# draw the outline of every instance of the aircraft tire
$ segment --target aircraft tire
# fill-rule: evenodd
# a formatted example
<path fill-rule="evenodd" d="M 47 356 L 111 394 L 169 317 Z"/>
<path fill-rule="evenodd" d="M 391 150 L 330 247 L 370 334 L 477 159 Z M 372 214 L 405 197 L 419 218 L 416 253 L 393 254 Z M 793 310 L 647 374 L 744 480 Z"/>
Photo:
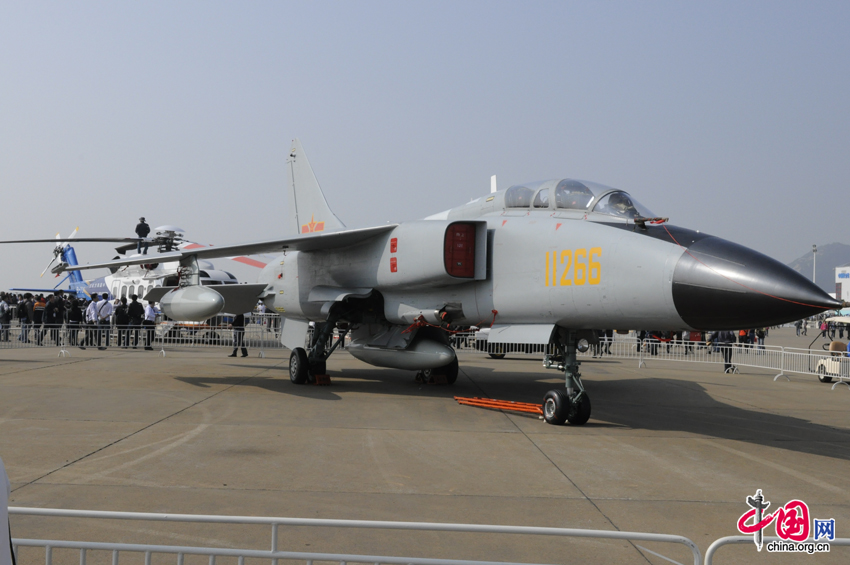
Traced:
<path fill-rule="evenodd" d="M 822 383 L 831 383 L 832 381 L 832 377 L 825 375 L 825 369 L 823 366 L 819 366 L 818 369 L 818 380 Z"/>
<path fill-rule="evenodd" d="M 443 373 L 445 377 L 448 384 L 453 384 L 457 381 L 459 367 L 457 357 L 454 358 L 452 362 L 445 366 L 440 369 Z"/>
<path fill-rule="evenodd" d="M 306 351 L 302 348 L 294 348 L 291 353 L 289 367 L 290 379 L 293 384 L 303 384 L 307 382 L 308 378 L 308 359 Z"/>
<path fill-rule="evenodd" d="M 562 425 L 566 422 L 570 404 L 569 399 L 564 391 L 557 390 L 550 390 L 544 395 L 543 408 L 543 413 L 544 419 L 548 424 L 555 425 Z"/>
<path fill-rule="evenodd" d="M 506 355 L 505 353 L 488 353 L 489 357 L 493 359 L 504 359 Z"/>
<path fill-rule="evenodd" d="M 571 403 L 567 419 L 572 425 L 584 425 L 589 419 L 591 412 L 591 404 L 588 396 L 585 392 L 577 404 Z"/>

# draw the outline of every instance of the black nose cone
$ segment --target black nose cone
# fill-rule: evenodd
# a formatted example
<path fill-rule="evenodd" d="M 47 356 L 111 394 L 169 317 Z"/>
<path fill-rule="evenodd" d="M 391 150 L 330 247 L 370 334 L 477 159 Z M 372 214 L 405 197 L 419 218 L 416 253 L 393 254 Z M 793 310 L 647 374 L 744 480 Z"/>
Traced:
<path fill-rule="evenodd" d="M 740 245 L 715 237 L 696 238 L 677 263 L 673 278 L 673 293 L 674 303 L 680 316 L 691 327 L 705 330 L 722 329 L 743 329 L 775 325 L 801 319 L 827 310 L 841 307 L 841 302 L 832 298 L 801 274 L 771 258 Z"/>

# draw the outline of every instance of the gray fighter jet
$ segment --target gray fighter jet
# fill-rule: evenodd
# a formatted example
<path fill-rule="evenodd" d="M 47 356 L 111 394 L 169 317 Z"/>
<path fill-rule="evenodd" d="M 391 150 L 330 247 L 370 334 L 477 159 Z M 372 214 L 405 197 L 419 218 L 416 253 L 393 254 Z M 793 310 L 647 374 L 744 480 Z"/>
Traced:
<path fill-rule="evenodd" d="M 580 376 L 576 343 L 595 329 L 705 330 L 762 327 L 791 321 L 842 306 L 799 273 L 762 254 L 714 236 L 667 224 L 626 192 L 591 182 L 568 179 L 543 180 L 514 186 L 418 221 L 363 229 L 346 229 L 327 203 L 299 142 L 295 139 L 289 156 L 293 236 L 279 240 L 178 251 L 161 255 L 157 260 L 181 262 L 180 287 L 154 290 L 146 299 L 160 300 L 165 314 L 178 319 L 203 320 L 221 311 L 248 312 L 259 298 L 283 317 L 281 343 L 291 350 L 290 379 L 298 385 L 326 371 L 326 361 L 339 342 L 327 347 L 335 328 L 340 336 L 351 334 L 350 354 L 372 365 L 411 370 L 431 370 L 454 383 L 459 365 L 445 328 L 491 324 L 490 343 L 550 343 L 558 353 L 549 357 L 549 365 L 565 374 L 566 389 L 549 391 L 544 399 L 544 417 L 550 423 L 585 424 L 592 408 Z M 199 286 L 198 259 L 269 252 L 283 252 L 263 270 L 256 285 Z M 58 267 L 71 270 L 132 264 L 133 258 L 93 265 Z M 306 343 L 310 321 L 316 324 L 310 343 Z"/>

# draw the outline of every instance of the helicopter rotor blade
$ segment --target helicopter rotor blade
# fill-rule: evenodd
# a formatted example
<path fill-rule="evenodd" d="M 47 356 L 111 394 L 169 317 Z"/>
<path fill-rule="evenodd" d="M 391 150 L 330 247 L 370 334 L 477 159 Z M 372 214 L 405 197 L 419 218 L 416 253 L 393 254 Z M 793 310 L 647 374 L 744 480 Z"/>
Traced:
<path fill-rule="evenodd" d="M 56 260 L 58 256 L 58 254 L 54 253 L 54 256 L 39 276 L 42 277 L 50 268 Z"/>
<path fill-rule="evenodd" d="M 79 230 L 79 227 L 76 227 L 74 231 L 67 237 L 65 241 L 62 245 L 62 247 L 64 247 L 69 244 L 71 240 L 73 240 L 76 236 Z"/>
<path fill-rule="evenodd" d="M 123 243 L 136 243 L 140 238 L 74 238 L 75 241 L 80 242 L 105 242 L 110 243 L 114 242 Z M 55 239 L 40 239 L 18 240 L 8 240 L 0 241 L 0 244 L 40 243 L 52 243 L 56 244 L 60 238 L 58 237 Z"/>

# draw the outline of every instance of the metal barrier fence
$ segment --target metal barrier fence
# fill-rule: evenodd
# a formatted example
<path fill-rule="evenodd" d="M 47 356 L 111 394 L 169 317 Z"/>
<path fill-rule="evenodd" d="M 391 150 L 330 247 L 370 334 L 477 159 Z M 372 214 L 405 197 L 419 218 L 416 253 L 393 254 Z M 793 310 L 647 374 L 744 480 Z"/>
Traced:
<path fill-rule="evenodd" d="M 44 564 L 51 565 L 54 561 L 54 550 L 70 550 L 78 552 L 80 565 L 86 565 L 89 559 L 106 554 L 114 565 L 119 565 L 121 554 L 144 554 L 145 564 L 151 563 L 154 555 L 175 555 L 179 565 L 183 564 L 187 556 L 204 556 L 213 564 L 217 557 L 236 558 L 241 565 L 249 558 L 268 561 L 275 565 L 281 560 L 305 561 L 309 565 L 316 561 L 336 562 L 342 564 L 353 563 L 412 565 L 510 565 L 502 562 L 416 557 L 287 551 L 280 549 L 280 526 L 294 526 L 316 528 L 345 528 L 363 530 L 400 530 L 424 532 L 448 532 L 478 534 L 507 534 L 537 536 L 573 537 L 680 544 L 690 550 L 695 565 L 702 563 L 700 550 L 691 539 L 681 536 L 653 533 L 493 525 L 413 522 L 317 519 L 272 517 L 142 513 L 9 507 L 10 516 L 31 516 L 85 519 L 265 526 L 270 528 L 270 550 L 98 542 L 12 538 L 13 548 L 20 564 L 21 548 L 42 548 L 44 552 Z M 734 544 L 753 544 L 753 535 L 739 535 L 716 539 L 707 549 L 703 565 L 712 565 L 714 556 L 721 547 Z M 806 540 L 804 546 L 820 546 L 850 546 L 850 537 L 823 541 Z M 766 536 L 762 539 L 765 544 L 785 541 L 778 537 Z M 650 551 L 640 546 L 635 546 L 641 550 Z"/>
<path fill-rule="evenodd" d="M 163 350 L 167 347 L 233 347 L 239 332 L 231 327 L 233 316 L 217 316 L 203 322 L 179 322 L 165 319 L 161 314 L 153 324 L 119 326 L 112 324 L 101 325 L 65 323 L 61 326 L 25 324 L 16 324 L 0 329 L 0 349 L 32 348 L 46 346 L 60 347 L 60 355 L 71 347 L 117 347 L 134 348 L 149 347 Z M 263 350 L 283 347 L 280 342 L 280 317 L 276 314 L 253 314 L 246 317 L 244 329 L 240 342 L 244 347 Z"/>
<path fill-rule="evenodd" d="M 180 322 L 166 319 L 161 315 L 157 318 L 155 341 L 165 346 L 198 347 L 233 347 L 235 343 L 234 339 L 239 339 L 238 332 L 231 327 L 233 316 L 227 315 L 219 315 L 203 322 Z M 259 349 L 283 348 L 280 342 L 280 316 L 276 314 L 251 314 L 245 316 L 245 324 L 241 344 L 248 348 Z"/>
<path fill-rule="evenodd" d="M 417 565 L 509 565 L 504 562 L 393 556 L 285 551 L 279 549 L 279 527 L 292 526 L 319 528 L 345 528 L 467 533 L 474 534 L 509 534 L 533 536 L 573 537 L 682 544 L 691 552 L 694 565 L 701 565 L 701 553 L 694 542 L 683 536 L 640 532 L 492 525 L 410 522 L 319 519 L 173 514 L 47 509 L 9 507 L 10 516 L 31 516 L 172 522 L 260 525 L 271 526 L 271 550 L 221 548 L 73 541 L 12 538 L 13 549 L 19 558 L 21 547 L 44 548 L 46 565 L 53 564 L 53 549 L 67 549 L 79 551 L 79 564 L 86 565 L 89 552 L 111 552 L 113 565 L 118 565 L 121 553 L 144 553 L 146 565 L 150 563 L 154 554 L 176 555 L 178 564 L 182 565 L 186 556 L 196 555 L 209 557 L 209 563 L 214 563 L 216 557 L 236 557 L 240 565 L 248 558 L 270 561 L 274 565 L 280 560 L 303 560 L 309 565 L 316 561 L 331 561 L 343 565 L 350 563 Z"/>
<path fill-rule="evenodd" d="M 232 316 L 217 316 L 204 322 L 177 322 L 159 317 L 154 326 L 101 326 L 65 324 L 59 327 L 50 326 L 14 325 L 0 329 L 0 349 L 52 346 L 60 348 L 59 355 L 67 355 L 70 347 L 148 347 L 160 350 L 162 355 L 170 348 L 224 347 L 230 348 L 243 346 L 256 351 L 263 357 L 265 349 L 281 349 L 279 314 L 249 314 L 242 333 L 231 328 Z M 727 353 L 734 373 L 738 366 L 776 371 L 775 380 L 791 373 L 817 376 L 822 382 L 847 385 L 850 389 L 850 358 L 843 352 L 833 352 L 764 345 L 721 345 L 698 341 L 661 341 L 654 339 L 639 339 L 634 336 L 615 335 L 613 339 L 603 340 L 579 354 L 580 358 L 605 357 L 636 360 L 639 367 L 644 367 L 648 361 L 669 361 L 722 364 Z M 499 344 L 477 339 L 474 330 L 450 334 L 451 345 L 461 351 L 481 351 L 497 358 L 510 354 L 551 356 L 557 352 L 553 346 L 545 344 Z"/>
<path fill-rule="evenodd" d="M 850 387 L 850 358 L 845 353 L 780 347 L 776 346 L 752 344 L 744 345 L 739 344 L 725 345 L 701 341 L 682 341 L 674 340 L 662 342 L 656 339 L 639 339 L 633 336 L 615 335 L 612 340 L 600 340 L 599 345 L 590 345 L 588 350 L 578 355 L 580 359 L 609 357 L 613 359 L 632 359 L 637 361 L 639 367 L 644 367 L 648 361 L 669 361 L 701 363 L 724 364 L 726 354 L 732 367 L 729 372 L 738 372 L 738 367 L 747 367 L 777 372 L 774 380 L 782 377 L 788 379 L 788 373 L 817 376 L 822 382 L 834 382 L 833 388 L 842 383 Z M 478 350 L 497 358 L 509 354 L 534 355 L 552 355 L 556 353 L 554 346 L 543 344 L 498 344 L 472 338 L 460 342 L 455 346 L 461 349 Z"/>

